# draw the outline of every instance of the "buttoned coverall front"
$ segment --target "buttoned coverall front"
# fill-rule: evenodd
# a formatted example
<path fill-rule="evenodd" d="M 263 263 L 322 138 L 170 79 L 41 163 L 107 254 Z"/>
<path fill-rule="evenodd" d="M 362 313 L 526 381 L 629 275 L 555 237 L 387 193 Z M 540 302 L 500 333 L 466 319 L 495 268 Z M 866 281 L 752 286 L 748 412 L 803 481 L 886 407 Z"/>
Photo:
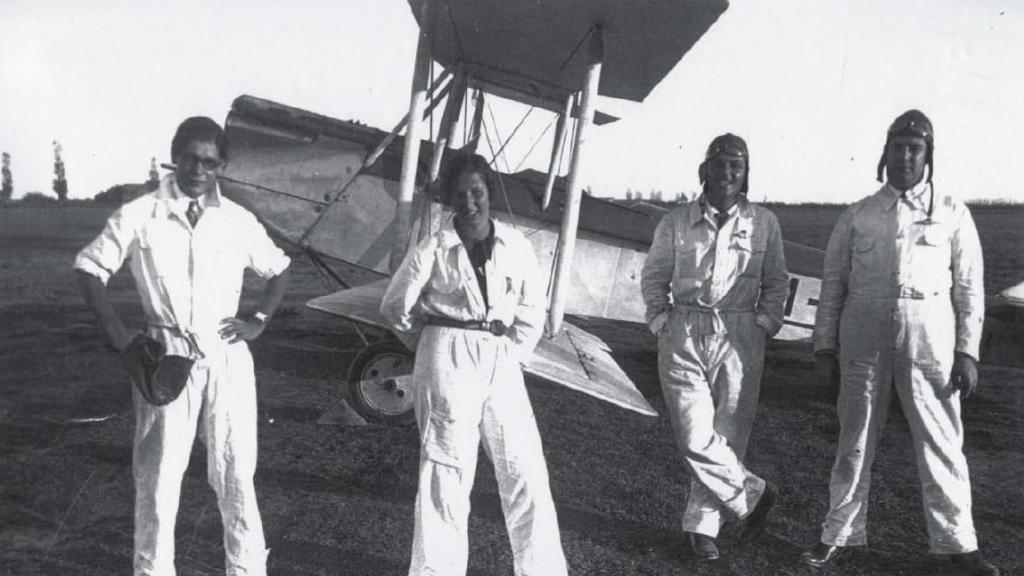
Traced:
<path fill-rule="evenodd" d="M 214 191 L 201 199 L 205 208 L 194 230 L 185 216 L 189 199 L 178 189 L 172 173 L 162 180 L 157 190 L 122 206 L 110 218 L 101 234 L 78 254 L 73 267 L 107 282 L 127 259 L 140 296 L 150 336 L 164 343 L 169 354 L 196 358 L 185 388 L 177 399 L 162 407 L 151 405 L 133 388 L 136 427 L 134 439 L 135 520 L 134 573 L 138 576 L 168 576 L 174 574 L 175 526 L 182 478 L 187 467 L 197 427 L 205 441 L 209 483 L 216 492 L 224 529 L 225 569 L 228 576 L 265 575 L 266 549 L 253 483 L 257 457 L 257 408 L 253 361 L 246 342 L 227 343 L 219 336 L 219 322 L 237 315 L 244 271 L 247 267 L 266 279 L 281 274 L 290 262 L 250 212 Z"/>
<path fill-rule="evenodd" d="M 682 521 L 683 530 L 715 537 L 727 515 L 742 519 L 751 511 L 765 490 L 765 482 L 742 464 L 758 401 L 766 340 L 782 327 L 785 302 L 788 296 L 788 279 L 779 224 L 774 214 L 741 198 L 735 213 L 719 231 L 702 198 L 665 214 L 657 228 L 642 271 L 642 288 L 648 322 L 656 326 L 668 317 L 659 333 L 659 373 L 666 406 L 678 446 L 691 473 L 690 494 Z"/>
<path fill-rule="evenodd" d="M 823 525 L 822 542 L 834 546 L 866 545 L 867 501 L 876 446 L 895 389 L 913 436 L 931 552 L 946 554 L 969 552 L 978 549 L 971 513 L 971 495 L 967 464 L 962 450 L 963 429 L 960 417 L 960 396 L 949 381 L 955 352 L 978 358 L 984 313 L 983 262 L 977 231 L 967 207 L 950 196 L 931 196 L 930 184 L 922 183 L 904 195 L 888 185 L 848 208 L 839 219 L 828 243 L 814 335 L 815 351 L 839 350 L 841 382 L 837 408 L 841 429 L 830 485 L 830 509 Z"/>
<path fill-rule="evenodd" d="M 415 411 L 421 436 L 419 486 L 415 507 L 415 531 L 409 575 L 457 575 L 466 573 L 468 554 L 467 523 L 480 439 L 494 466 L 517 576 L 560 576 L 567 572 L 539 434 L 523 381 L 521 363 L 527 362 L 541 334 L 545 309 L 545 289 L 531 244 L 516 230 L 494 219 L 494 249 L 484 268 L 487 296 L 485 300 L 465 247 L 449 220 L 440 230 L 409 251 L 394 274 L 382 300 L 381 312 L 399 333 L 419 337 L 415 366 Z M 428 324 L 428 315 L 463 321 L 475 320 L 500 321 L 509 328 L 506 335 Z"/>

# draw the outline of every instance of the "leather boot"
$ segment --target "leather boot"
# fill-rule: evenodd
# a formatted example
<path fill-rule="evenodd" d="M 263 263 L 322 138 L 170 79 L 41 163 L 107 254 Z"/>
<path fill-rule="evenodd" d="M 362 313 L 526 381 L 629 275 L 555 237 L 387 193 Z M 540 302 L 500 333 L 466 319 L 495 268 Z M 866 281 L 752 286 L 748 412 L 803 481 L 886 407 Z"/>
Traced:
<path fill-rule="evenodd" d="M 720 554 L 715 542 L 714 538 L 703 534 L 688 532 L 686 534 L 688 543 L 694 555 L 698 560 L 707 561 L 712 561 L 720 558 Z"/>
<path fill-rule="evenodd" d="M 819 542 L 812 548 L 802 553 L 800 559 L 800 563 L 816 568 L 820 568 L 829 565 L 846 550 L 842 546 L 830 545 Z"/>

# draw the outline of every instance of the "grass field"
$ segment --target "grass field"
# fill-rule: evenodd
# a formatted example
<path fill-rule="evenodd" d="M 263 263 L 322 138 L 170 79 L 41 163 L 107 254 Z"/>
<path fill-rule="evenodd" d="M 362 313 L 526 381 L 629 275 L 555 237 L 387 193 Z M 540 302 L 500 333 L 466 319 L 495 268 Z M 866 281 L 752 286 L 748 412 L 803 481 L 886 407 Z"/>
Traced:
<path fill-rule="evenodd" d="M 131 570 L 132 497 L 130 392 L 113 353 L 105 349 L 90 313 L 79 300 L 69 268 L 75 252 L 99 231 L 110 208 L 83 206 L 61 209 L 0 208 L 0 575 L 125 574 Z M 714 565 L 696 565 L 685 549 L 678 521 L 687 495 L 687 474 L 673 445 L 666 418 L 645 418 L 556 386 L 535 382 L 528 386 L 543 440 L 565 549 L 572 575 L 808 575 L 794 560 L 802 549 L 816 541 L 827 504 L 827 480 L 838 430 L 831 397 L 815 385 L 807 345 L 776 342 L 769 348 L 760 406 L 750 448 L 749 467 L 780 487 L 781 500 L 762 541 L 741 547 L 729 533 L 722 539 L 723 559 Z M 316 421 L 343 396 L 340 382 L 361 341 L 351 327 L 301 306 L 323 290 L 316 272 L 303 260 L 295 260 L 292 291 L 265 335 L 253 344 L 260 401 L 260 457 L 256 479 L 273 575 L 399 575 L 407 570 L 419 448 L 415 427 L 321 425 Z M 971 467 L 975 520 L 983 550 L 1009 574 L 1024 574 L 1021 556 L 1024 509 L 1024 371 L 982 365 L 980 394 L 965 404 L 966 450 Z M 942 559 L 928 555 L 917 476 L 907 425 L 895 406 L 874 467 L 869 547 L 840 562 L 832 575 L 949 574 Z M 214 497 L 205 480 L 205 459 L 198 445 L 184 481 L 177 533 L 178 569 L 182 576 L 222 574 L 221 526 Z M 511 557 L 492 471 L 481 457 L 470 522 L 470 575 L 511 575 Z M 1024 278 L 1024 211 L 976 210 L 986 255 L 986 282 L 990 292 Z M 658 412 L 664 411 L 657 380 L 654 340 L 640 326 L 580 320 L 580 324 L 611 343 L 619 362 Z M 823 247 L 837 209 L 775 208 L 788 239 Z M 142 320 L 131 281 L 124 272 L 112 281 L 111 292 L 126 320 Z M 69 419 L 110 414 L 114 417 L 95 423 L 69 423 Z"/>

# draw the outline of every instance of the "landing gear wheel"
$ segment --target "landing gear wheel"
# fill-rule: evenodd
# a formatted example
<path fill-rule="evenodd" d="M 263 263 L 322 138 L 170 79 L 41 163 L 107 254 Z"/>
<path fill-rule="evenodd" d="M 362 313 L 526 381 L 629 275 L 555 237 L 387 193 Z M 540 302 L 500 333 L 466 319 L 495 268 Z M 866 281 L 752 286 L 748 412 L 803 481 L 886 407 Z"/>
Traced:
<path fill-rule="evenodd" d="M 401 342 L 391 340 L 371 344 L 359 352 L 349 368 L 347 379 L 353 406 L 360 415 L 370 421 L 392 425 L 404 425 L 415 421 L 413 405 L 414 399 L 414 391 L 411 387 L 411 375 L 413 371 L 414 355 Z"/>

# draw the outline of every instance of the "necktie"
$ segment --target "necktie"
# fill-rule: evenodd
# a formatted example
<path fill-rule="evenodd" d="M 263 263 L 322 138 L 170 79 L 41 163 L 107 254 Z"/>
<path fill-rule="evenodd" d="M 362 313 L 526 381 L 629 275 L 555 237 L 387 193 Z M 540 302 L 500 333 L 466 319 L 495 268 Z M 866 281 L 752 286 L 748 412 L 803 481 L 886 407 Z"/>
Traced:
<path fill-rule="evenodd" d="M 186 216 L 192 228 L 196 228 L 195 227 L 200 217 L 200 213 L 198 203 L 196 200 L 192 200 L 189 204 L 188 208 L 186 212 Z"/>
<path fill-rule="evenodd" d="M 721 230 L 730 217 L 730 214 L 726 212 L 717 212 L 714 216 L 716 223 L 718 229 Z"/>

